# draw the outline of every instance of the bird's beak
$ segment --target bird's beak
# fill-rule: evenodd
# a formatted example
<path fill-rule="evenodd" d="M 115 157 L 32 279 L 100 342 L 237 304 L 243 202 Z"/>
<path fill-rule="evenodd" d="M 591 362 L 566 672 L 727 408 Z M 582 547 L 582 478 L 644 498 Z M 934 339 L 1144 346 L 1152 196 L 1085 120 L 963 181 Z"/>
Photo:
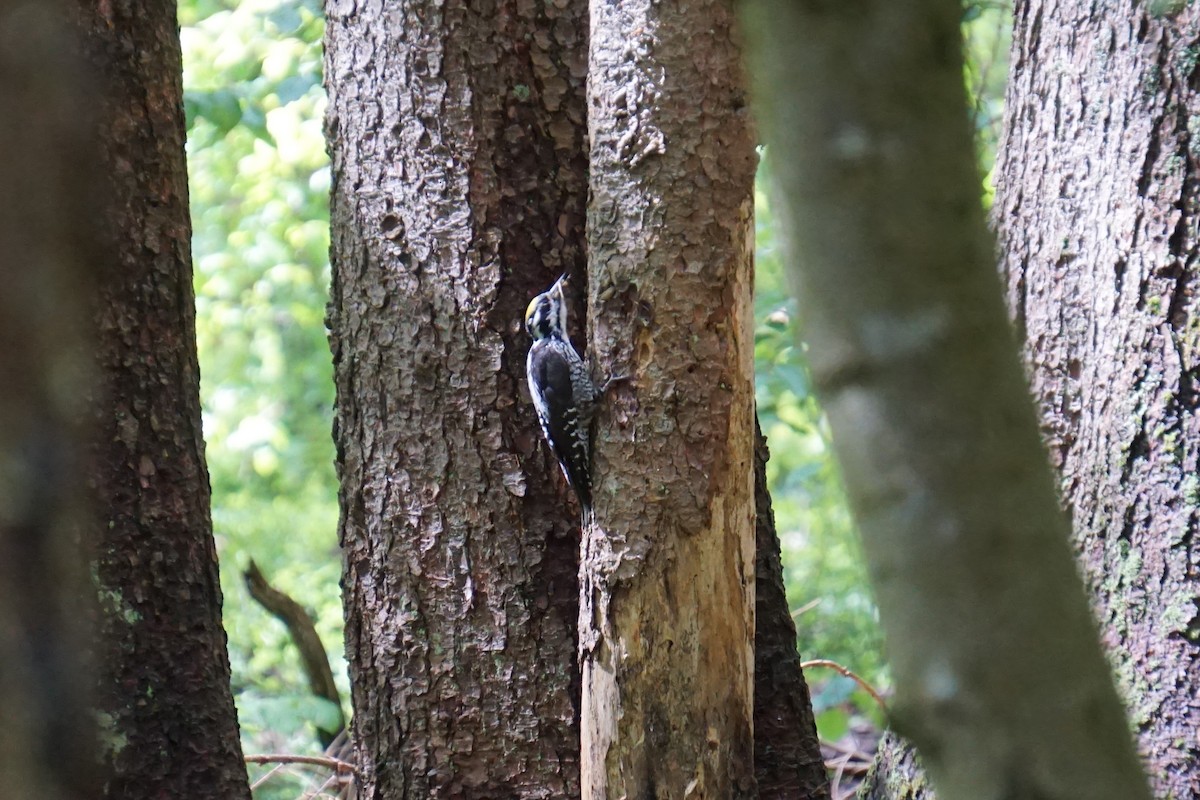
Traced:
<path fill-rule="evenodd" d="M 550 291 L 556 295 L 560 300 L 564 298 L 564 288 L 568 282 L 568 274 L 564 273 L 552 286 Z"/>

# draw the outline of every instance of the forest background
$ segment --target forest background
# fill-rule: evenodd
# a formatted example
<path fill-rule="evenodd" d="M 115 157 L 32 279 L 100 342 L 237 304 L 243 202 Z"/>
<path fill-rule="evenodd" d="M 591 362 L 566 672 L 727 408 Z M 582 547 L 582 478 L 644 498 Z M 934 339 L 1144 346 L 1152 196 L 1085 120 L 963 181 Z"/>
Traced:
<path fill-rule="evenodd" d="M 253 558 L 276 587 L 299 599 L 313 613 L 349 715 L 339 582 L 341 564 L 337 544 L 337 489 L 332 436 L 333 379 L 324 321 L 329 285 L 329 167 L 322 127 L 326 103 L 321 81 L 323 20 L 319 0 L 180 0 L 179 9 L 183 53 L 202 403 L 232 676 L 245 752 L 320 752 L 316 729 L 334 727 L 340 711 L 310 694 L 297 652 L 284 627 L 250 599 L 241 576 Z M 759 416 L 771 449 L 768 476 L 782 545 L 787 589 L 803 657 L 836 661 L 886 693 L 889 681 L 876 614 L 821 410 L 810 390 L 802 350 L 796 343 L 796 309 L 785 282 L 765 187 L 769 178 L 769 153 L 760 172 L 757 208 L 755 315 L 756 392 Z M 985 203 L 990 201 L 991 171 L 1001 118 L 1011 23 L 1008 3 L 980 2 L 964 5 L 968 92 L 973 104 Z M 836 673 L 813 670 L 814 706 L 822 739 L 833 741 L 877 725 L 882 719 L 874 701 L 853 681 Z M 292 792 L 284 783 L 272 783 L 273 792 Z"/>

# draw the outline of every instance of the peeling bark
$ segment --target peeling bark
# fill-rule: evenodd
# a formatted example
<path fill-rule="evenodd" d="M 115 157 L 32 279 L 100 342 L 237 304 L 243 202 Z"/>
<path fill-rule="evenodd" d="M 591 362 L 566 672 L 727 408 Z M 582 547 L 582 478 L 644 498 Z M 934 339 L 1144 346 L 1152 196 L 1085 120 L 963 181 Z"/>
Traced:
<path fill-rule="evenodd" d="M 1074 538 L 1122 695 L 1138 732 L 1140 747 L 1158 797 L 1200 797 L 1200 616 L 1196 599 L 1200 594 L 1200 478 L 1200 309 L 1196 295 L 1200 281 L 1200 72 L 1197 68 L 1200 9 L 1185 3 L 1046 2 L 1025 0 L 1016 4 L 1012 69 L 995 207 L 1010 310 L 1024 334 L 1026 363 L 1040 411 L 1042 432 L 1060 476 L 1060 493 L 1074 520 Z"/>
<path fill-rule="evenodd" d="M 578 527 L 560 477 L 540 441 L 524 381 L 524 358 L 530 342 L 521 324 L 526 303 L 565 270 L 581 275 L 586 162 L 583 155 L 586 10 L 582 3 L 469 2 L 369 4 L 329 0 L 325 75 L 330 95 L 328 130 L 333 159 L 332 235 L 333 295 L 329 318 L 337 389 L 336 437 L 339 467 L 347 647 L 353 686 L 354 725 L 364 798 L 567 798 L 579 795 L 578 681 L 576 650 Z"/>
<path fill-rule="evenodd" d="M 580 621 L 583 680 L 583 798 L 738 798 L 754 796 L 752 718 L 754 535 L 752 330 L 752 190 L 755 156 L 745 100 L 731 4 L 720 0 L 670 7 L 643 0 L 593 4 L 589 94 L 592 201 L 589 208 L 589 325 L 601 370 L 633 375 L 635 382 L 614 389 L 598 423 L 595 458 L 597 523 L 584 532 Z"/>
<path fill-rule="evenodd" d="M 94 572 L 101 605 L 99 708 L 108 779 L 105 796 L 117 798 L 249 798 L 231 690 L 201 425 L 182 99 L 182 67 L 175 3 L 82 2 L 77 13 L 86 53 L 101 100 L 98 139 L 108 180 L 100 196 L 109 202 L 98 210 L 107 236 L 93 300 L 101 388 L 91 400 L 95 427 L 90 481 L 99 513 Z"/>
<path fill-rule="evenodd" d="M 1065 800 L 1128 800 L 1148 797 L 1069 548 L 1067 522 L 1058 506 L 1003 305 L 978 190 L 974 144 L 966 113 L 960 28 L 961 4 L 955 0 L 881 0 L 848 4 L 755 0 L 746 3 L 761 118 L 774 158 L 783 239 L 799 299 L 814 380 L 829 419 L 852 507 L 860 527 L 896 682 L 895 728 L 915 741 L 943 800 L 1013 797 Z"/>

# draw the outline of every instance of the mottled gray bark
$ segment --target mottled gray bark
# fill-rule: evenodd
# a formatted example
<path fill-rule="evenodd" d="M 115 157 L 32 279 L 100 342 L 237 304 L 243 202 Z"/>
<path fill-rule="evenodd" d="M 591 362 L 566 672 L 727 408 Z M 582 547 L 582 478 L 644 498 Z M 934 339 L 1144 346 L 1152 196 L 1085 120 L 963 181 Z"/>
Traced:
<path fill-rule="evenodd" d="M 107 778 L 105 793 L 111 798 L 249 798 L 231 690 L 201 425 L 182 99 L 182 68 L 175 2 L 137 3 L 130 0 L 91 0 L 78 4 L 78 19 L 100 104 L 98 139 L 106 182 L 92 200 L 106 238 L 92 298 L 100 385 L 90 400 L 95 423 L 90 480 L 98 513 L 94 574 L 100 601 L 98 706 Z"/>
<path fill-rule="evenodd" d="M 1041 414 L 1042 432 L 1060 476 L 1060 492 L 1074 519 L 1074 542 L 1092 591 L 1093 604 L 1157 797 L 1200 797 L 1200 610 L 1200 540 L 1200 418 L 1197 380 L 1200 376 L 1200 233 L 1200 71 L 1197 67 L 1200 10 L 1188 3 L 1017 2 L 1012 73 L 995 208 L 1010 309 L 1024 335 L 1026 363 Z"/>
<path fill-rule="evenodd" d="M 13 0 L 0 4 L 0 218 L 0 446 L 0 718 L 0 793 L 6 797 L 54 800 L 94 800 L 99 790 L 87 693 L 92 674 L 80 621 L 85 568 L 77 543 L 86 498 L 82 465 L 86 434 L 79 422 L 85 415 L 89 370 L 86 302 L 96 253 L 92 224 L 96 151 L 91 148 L 90 110 L 81 63 L 68 55 L 75 45 L 65 24 L 68 3 L 43 0 Z"/>
<path fill-rule="evenodd" d="M 561 479 L 541 442 L 523 378 L 529 340 L 521 324 L 526 303 L 566 269 L 582 278 L 586 158 L 583 151 L 587 20 L 583 3 L 400 2 L 387 5 L 329 0 L 325 74 L 330 96 L 328 128 L 333 160 L 331 333 L 337 389 L 336 415 L 348 652 L 363 798 L 571 798 L 579 794 L 578 677 L 576 662 L 578 527 Z"/>
<path fill-rule="evenodd" d="M 630 374 L 635 381 L 615 389 L 600 417 L 595 458 L 597 524 L 585 531 L 580 614 L 583 678 L 583 797 L 588 798 L 746 798 L 754 794 L 751 729 L 754 545 L 752 330 L 752 188 L 755 159 L 729 2 L 719 0 L 669 7 L 643 0 L 593 4 L 589 96 L 592 202 L 589 208 L 589 323 L 601 370 Z"/>
<path fill-rule="evenodd" d="M 978 192 L 975 153 L 964 97 L 959 1 L 899 0 L 840 4 L 755 0 L 747 3 L 762 123 L 772 150 L 782 228 L 802 310 L 815 385 L 825 404 L 870 567 L 897 687 L 893 713 L 897 729 L 913 738 L 943 798 L 1080 798 L 1122 800 L 1148 797 L 1068 545 L 1068 523 L 1059 510 L 1004 308 Z"/>

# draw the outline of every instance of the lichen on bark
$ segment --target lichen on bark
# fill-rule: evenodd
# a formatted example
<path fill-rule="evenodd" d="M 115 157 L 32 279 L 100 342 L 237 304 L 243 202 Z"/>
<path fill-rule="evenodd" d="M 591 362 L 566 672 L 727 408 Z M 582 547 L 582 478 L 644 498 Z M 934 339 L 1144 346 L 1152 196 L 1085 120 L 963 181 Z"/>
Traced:
<path fill-rule="evenodd" d="M 1091 589 L 1092 603 L 1157 796 L 1200 797 L 1200 699 L 1200 614 L 1197 609 L 1200 513 L 1196 477 L 1200 464 L 1200 414 L 1196 413 L 1200 368 L 1200 310 L 1197 306 L 1200 203 L 1197 139 L 1200 134 L 1200 94 L 1196 88 L 1200 12 L 1190 3 L 1131 5 L 1026 0 L 1015 5 L 1013 71 L 1006 101 L 1006 133 L 998 166 L 995 213 L 1010 312 L 1023 334 L 1026 365 L 1063 502 L 1073 515 L 1073 541 Z"/>

